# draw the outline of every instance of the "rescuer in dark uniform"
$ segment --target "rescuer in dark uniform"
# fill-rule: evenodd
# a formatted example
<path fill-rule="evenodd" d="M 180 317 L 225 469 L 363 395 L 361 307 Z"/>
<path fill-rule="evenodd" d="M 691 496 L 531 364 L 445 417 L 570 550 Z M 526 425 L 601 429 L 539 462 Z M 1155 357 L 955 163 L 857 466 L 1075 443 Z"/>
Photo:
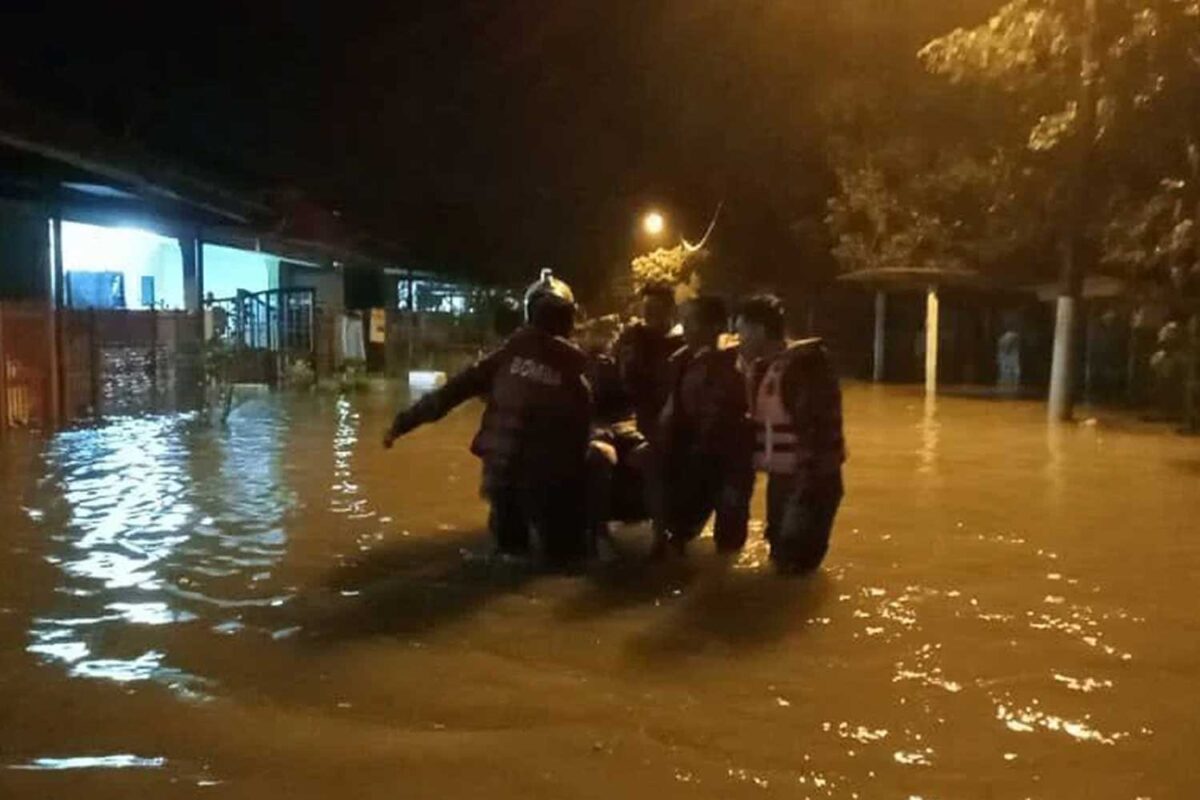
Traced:
<path fill-rule="evenodd" d="M 500 339 L 506 339 L 518 329 L 519 329 L 524 321 L 524 315 L 520 303 L 514 297 L 506 296 L 501 298 L 493 312 L 492 321 L 492 333 Z"/>
<path fill-rule="evenodd" d="M 651 437 L 657 425 L 658 416 L 669 389 L 666 378 L 666 367 L 669 357 L 684 344 L 682 336 L 675 331 L 676 308 L 673 287 L 651 283 L 641 290 L 643 318 L 627 326 L 619 338 L 615 347 L 616 360 L 621 380 L 633 405 L 638 428 L 645 436 Z"/>
<path fill-rule="evenodd" d="M 490 503 L 489 525 L 500 554 L 523 556 L 530 554 L 531 532 L 536 530 L 548 562 L 566 566 L 586 556 L 585 465 L 592 411 L 591 394 L 585 376 L 586 355 L 567 339 L 574 325 L 575 303 L 569 286 L 544 269 L 541 278 L 527 289 L 525 300 L 526 325 L 516 331 L 495 351 L 398 414 L 383 441 L 385 447 L 420 425 L 438 420 L 467 399 L 480 396 L 486 403 L 480 427 L 470 448 L 483 462 L 483 490 Z"/>
<path fill-rule="evenodd" d="M 767 474 L 767 514 L 766 537 L 770 543 L 772 560 L 782 572 L 802 572 L 817 569 L 826 554 L 834 520 L 843 495 L 842 467 L 846 454 L 843 432 L 841 395 L 837 374 L 821 339 L 790 342 L 784 336 L 784 310 L 778 298 L 767 294 L 746 299 L 739 308 L 737 322 L 743 368 L 747 373 L 752 418 L 755 431 L 754 463 L 757 470 Z"/>
<path fill-rule="evenodd" d="M 656 439 L 656 467 L 660 469 L 663 537 L 656 540 L 656 554 L 666 553 L 669 546 L 679 552 L 701 533 L 709 517 L 716 512 L 714 536 L 718 552 L 738 552 L 746 543 L 749 500 L 753 484 L 745 380 L 737 365 L 737 351 L 718 349 L 719 336 L 727 329 L 727 310 L 721 298 L 703 295 L 685 305 L 683 315 L 685 346 L 672 356 L 668 365 L 670 391 L 660 416 L 660 430 Z"/>

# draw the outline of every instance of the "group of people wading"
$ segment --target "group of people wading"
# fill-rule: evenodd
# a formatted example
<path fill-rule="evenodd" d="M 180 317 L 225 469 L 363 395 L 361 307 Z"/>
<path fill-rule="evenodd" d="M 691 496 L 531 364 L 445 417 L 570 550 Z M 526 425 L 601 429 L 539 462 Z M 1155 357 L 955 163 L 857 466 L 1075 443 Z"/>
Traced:
<path fill-rule="evenodd" d="M 845 457 L 839 380 L 820 339 L 787 340 L 782 302 L 769 294 L 744 298 L 733 313 L 737 345 L 725 347 L 731 315 L 722 298 L 702 294 L 677 307 L 671 286 L 648 286 L 641 291 L 642 315 L 613 337 L 585 336 L 584 347 L 574 342 L 576 307 L 571 288 L 547 270 L 525 293 L 523 322 L 498 348 L 398 414 L 384 438 L 384 447 L 421 425 L 437 420 L 468 399 L 481 398 L 486 406 L 471 449 L 483 464 L 483 492 L 490 504 L 489 525 L 499 556 L 525 558 L 537 551 L 551 567 L 572 568 L 594 555 L 614 522 L 652 521 L 653 558 L 678 558 L 714 517 L 713 539 L 718 553 L 737 554 L 746 544 L 755 472 L 766 474 L 766 534 L 772 562 L 784 572 L 810 572 L 823 561 L 843 491 L 841 470 Z"/>

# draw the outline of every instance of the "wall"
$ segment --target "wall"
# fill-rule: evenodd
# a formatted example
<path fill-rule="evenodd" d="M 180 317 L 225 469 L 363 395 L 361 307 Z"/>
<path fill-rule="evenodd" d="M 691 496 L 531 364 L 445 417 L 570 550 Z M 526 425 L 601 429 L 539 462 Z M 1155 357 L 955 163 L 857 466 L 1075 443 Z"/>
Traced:
<path fill-rule="evenodd" d="M 160 302 L 165 302 L 167 308 L 178 310 L 184 308 L 184 294 L 182 260 L 182 253 L 178 238 L 161 241 L 151 255 L 149 265 L 155 278 L 157 296 Z"/>
<path fill-rule="evenodd" d="M 347 308 L 356 310 L 395 307 L 395 276 L 386 275 L 380 268 L 347 266 L 343 271 L 345 287 L 345 304 Z"/>
<path fill-rule="evenodd" d="M 345 291 L 342 273 L 328 268 L 310 267 L 285 261 L 280 264 L 280 288 L 313 288 L 316 292 L 316 303 L 331 313 L 340 313 L 345 307 L 344 297 Z"/>
<path fill-rule="evenodd" d="M 204 293 L 218 299 L 222 299 L 236 296 L 238 290 L 257 292 L 279 287 L 279 258 L 268 253 L 244 250 L 205 243 L 203 247 L 204 281 Z"/>
<path fill-rule="evenodd" d="M 183 308 L 182 255 L 177 240 L 139 229 L 103 226 L 64 220 L 62 227 L 64 272 L 118 272 L 124 274 L 125 306 L 130 309 L 146 308 L 141 301 L 141 277 L 154 277 L 156 306 L 171 309 Z"/>
<path fill-rule="evenodd" d="M 15 300 L 48 299 L 50 290 L 50 241 L 48 212 L 41 213 L 10 203 L 0 202 L 0 299 Z"/>

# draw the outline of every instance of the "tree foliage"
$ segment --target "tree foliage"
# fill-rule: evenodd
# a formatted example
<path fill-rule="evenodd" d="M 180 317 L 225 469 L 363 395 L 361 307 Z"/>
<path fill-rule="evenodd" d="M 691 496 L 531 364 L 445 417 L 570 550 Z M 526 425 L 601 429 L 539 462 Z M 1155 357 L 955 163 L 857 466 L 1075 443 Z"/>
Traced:
<path fill-rule="evenodd" d="M 1016 129 L 1024 131 L 1022 144 L 997 138 L 995 144 L 1029 181 L 1041 185 L 1050 201 L 1044 207 L 1053 225 L 1061 220 L 1066 183 L 1074 179 L 1072 144 L 1087 145 L 1093 153 L 1082 205 L 1087 233 L 1101 264 L 1139 278 L 1160 275 L 1167 264 L 1185 258 L 1194 263 L 1197 244 L 1191 231 L 1200 201 L 1196 148 L 1200 133 L 1200 3 L 1195 0 L 1096 0 L 1096 16 L 1088 18 L 1083 0 L 1011 0 L 981 26 L 953 31 L 927 44 L 918 55 L 927 70 L 957 86 L 979 92 L 1008 115 Z M 1093 84 L 1094 140 L 1080 141 L 1080 87 L 1084 76 Z M 1093 61 L 1084 64 L 1084 41 L 1092 43 Z"/>
<path fill-rule="evenodd" d="M 989 269 L 1001 267 L 1010 272 L 1015 262 L 1024 276 L 1038 265 L 1039 251 L 1046 251 L 1045 206 L 1056 198 L 1012 152 L 1024 140 L 1007 105 L 981 102 L 981 89 L 948 84 L 936 76 L 918 74 L 915 86 L 903 95 L 869 85 L 851 85 L 831 92 L 825 122 L 835 132 L 828 150 L 836 188 L 828 203 L 825 221 L 833 241 L 833 251 L 842 269 L 898 268 Z"/>
<path fill-rule="evenodd" d="M 685 293 L 688 288 L 697 288 L 699 282 L 698 267 L 705 257 L 705 250 L 693 250 L 682 244 L 672 248 L 659 248 L 633 259 L 630 268 L 633 289 L 635 294 L 648 285 L 663 285 L 675 287 L 677 294 Z"/>
<path fill-rule="evenodd" d="M 912 152 L 893 152 L 891 158 L 874 155 L 848 154 L 834 167 L 839 191 L 829 202 L 827 222 L 836 239 L 834 255 L 846 270 L 898 267 L 961 267 L 962 256 L 959 238 L 963 221 L 953 216 L 945 217 L 938 210 L 938 180 L 927 173 L 915 178 Z"/>

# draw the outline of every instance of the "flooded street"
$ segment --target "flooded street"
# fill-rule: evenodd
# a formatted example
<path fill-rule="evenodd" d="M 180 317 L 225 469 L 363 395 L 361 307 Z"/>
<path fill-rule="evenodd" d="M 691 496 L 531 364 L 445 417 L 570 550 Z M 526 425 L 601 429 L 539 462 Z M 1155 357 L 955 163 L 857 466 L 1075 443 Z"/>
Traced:
<path fill-rule="evenodd" d="M 848 491 L 824 571 L 808 579 L 780 579 L 764 566 L 760 523 L 741 562 L 726 570 L 701 539 L 686 564 L 644 565 L 648 531 L 634 527 L 617 534 L 625 559 L 579 579 L 503 570 L 462 554 L 488 550 L 476 462 L 465 449 L 479 413 L 473 405 L 383 451 L 378 442 L 398 398 L 254 395 L 235 408 L 227 427 L 208 428 L 185 416 L 127 420 L 42 441 L 14 435 L 0 450 L 0 693 L 0 797 L 383 798 L 998 798 L 1189 798 L 1200 793 L 1194 748 L 1200 736 L 1200 620 L 1195 592 L 1200 578 L 1200 443 L 1149 429 L 1088 425 L 1048 431 L 1042 405 L 945 398 L 932 410 L 911 390 L 847 387 Z"/>

